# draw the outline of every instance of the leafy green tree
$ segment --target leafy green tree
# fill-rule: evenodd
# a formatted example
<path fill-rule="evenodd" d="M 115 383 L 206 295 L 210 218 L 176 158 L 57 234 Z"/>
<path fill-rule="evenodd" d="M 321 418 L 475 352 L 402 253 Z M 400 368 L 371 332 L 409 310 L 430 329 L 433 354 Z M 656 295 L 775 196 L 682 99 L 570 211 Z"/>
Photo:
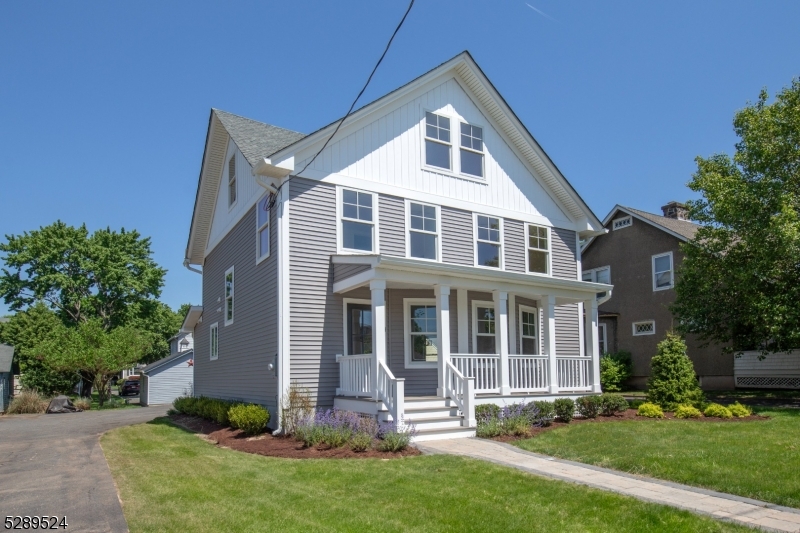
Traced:
<path fill-rule="evenodd" d="M 733 125 L 739 140 L 733 157 L 723 154 L 696 159 L 698 167 L 688 187 L 702 195 L 702 199 L 688 203 L 690 217 L 702 225 L 694 239 L 682 246 L 685 256 L 676 284 L 676 301 L 671 309 L 679 319 L 680 332 L 698 334 L 701 340 L 722 344 L 730 351 L 757 349 L 773 352 L 800 348 L 800 199 L 800 79 L 796 79 L 769 103 L 766 91 L 762 91 L 757 102 L 736 113 Z"/>
<path fill-rule="evenodd" d="M 121 326 L 107 331 L 102 321 L 96 318 L 81 322 L 75 327 L 70 328 L 60 325 L 42 342 L 35 347 L 36 354 L 43 359 L 50 368 L 65 372 L 86 372 L 92 376 L 93 385 L 98 394 L 99 403 L 102 406 L 110 394 L 110 380 L 122 370 L 131 366 L 141 359 L 150 347 L 152 339 L 150 334 L 127 326 Z"/>
<path fill-rule="evenodd" d="M 150 333 L 152 337 L 151 347 L 139 362 L 147 364 L 158 360 L 169 355 L 170 351 L 169 340 L 177 334 L 184 320 L 190 304 L 182 304 L 178 311 L 174 312 L 168 305 L 156 300 L 148 300 L 131 307 L 125 323 L 131 326 Z"/>
<path fill-rule="evenodd" d="M 648 380 L 647 401 L 658 405 L 667 410 L 672 411 L 679 405 L 688 404 L 698 407 L 703 403 L 703 394 L 699 386 L 691 359 L 687 355 L 687 347 L 682 338 L 673 332 L 668 332 L 666 338 L 657 345 L 657 354 L 651 359 L 651 374 Z"/>

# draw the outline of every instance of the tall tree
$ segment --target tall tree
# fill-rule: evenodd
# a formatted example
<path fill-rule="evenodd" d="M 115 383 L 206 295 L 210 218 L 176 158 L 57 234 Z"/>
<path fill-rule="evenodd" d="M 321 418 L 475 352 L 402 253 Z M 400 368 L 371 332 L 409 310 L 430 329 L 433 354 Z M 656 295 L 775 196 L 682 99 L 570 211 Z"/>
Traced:
<path fill-rule="evenodd" d="M 683 245 L 686 256 L 680 270 L 676 287 L 677 298 L 672 310 L 680 320 L 680 330 L 684 333 L 696 333 L 702 339 L 723 344 L 730 350 L 761 349 L 765 351 L 778 351 L 800 348 L 800 192 L 800 79 L 796 79 L 769 103 L 766 90 L 761 92 L 758 101 L 736 113 L 733 127 L 739 139 L 734 157 L 719 153 L 707 159 L 697 157 L 697 170 L 689 184 L 690 188 L 703 196 L 700 200 L 689 202 L 690 217 L 702 225 L 694 240 Z"/>

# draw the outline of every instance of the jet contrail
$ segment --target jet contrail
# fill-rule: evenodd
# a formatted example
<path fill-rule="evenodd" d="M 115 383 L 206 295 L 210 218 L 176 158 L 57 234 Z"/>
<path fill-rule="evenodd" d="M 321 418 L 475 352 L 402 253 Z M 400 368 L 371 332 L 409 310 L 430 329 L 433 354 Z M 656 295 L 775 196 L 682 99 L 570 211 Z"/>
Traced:
<path fill-rule="evenodd" d="M 557 20 L 543 12 L 530 4 L 526 2 L 526 5 L 533 10 L 543 16 L 551 20 Z"/>

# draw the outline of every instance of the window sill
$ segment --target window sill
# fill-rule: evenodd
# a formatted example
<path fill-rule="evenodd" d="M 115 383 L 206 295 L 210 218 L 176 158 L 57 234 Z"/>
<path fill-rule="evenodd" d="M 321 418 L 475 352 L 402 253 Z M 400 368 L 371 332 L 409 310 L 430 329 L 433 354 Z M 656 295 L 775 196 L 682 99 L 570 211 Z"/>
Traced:
<path fill-rule="evenodd" d="M 654 287 L 653 292 L 658 292 L 667 290 L 674 289 L 674 285 L 672 285 L 665 287 L 655 288 Z"/>
<path fill-rule="evenodd" d="M 256 263 L 257 265 L 264 261 L 270 257 L 271 253 L 267 253 L 267 254 L 259 258 L 257 258 Z"/>
<path fill-rule="evenodd" d="M 347 249 L 343 248 L 338 250 L 337 255 L 352 255 L 356 256 L 373 255 L 379 255 L 379 251 L 366 251 L 351 249 Z"/>

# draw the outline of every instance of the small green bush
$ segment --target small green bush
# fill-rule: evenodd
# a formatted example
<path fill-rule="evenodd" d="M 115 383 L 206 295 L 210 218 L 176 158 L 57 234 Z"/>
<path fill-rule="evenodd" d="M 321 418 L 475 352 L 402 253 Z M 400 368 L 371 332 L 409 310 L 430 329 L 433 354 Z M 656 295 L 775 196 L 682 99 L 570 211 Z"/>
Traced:
<path fill-rule="evenodd" d="M 482 418 L 487 419 L 494 418 L 498 418 L 500 413 L 500 406 L 493 404 L 480 404 L 475 407 L 475 415 L 478 420 Z"/>
<path fill-rule="evenodd" d="M 552 422 L 555 417 L 555 407 L 553 402 L 543 400 L 533 402 L 533 404 L 538 410 L 538 418 L 537 422 L 543 426 L 549 426 Z"/>
<path fill-rule="evenodd" d="M 628 404 L 629 408 L 634 409 L 638 409 L 642 404 L 647 403 L 646 400 L 638 399 L 633 399 L 628 402 Z"/>
<path fill-rule="evenodd" d="M 477 421 L 476 436 L 483 438 L 492 438 L 503 434 L 504 430 L 503 426 L 497 418 L 493 418 L 483 420 L 479 419 Z"/>
<path fill-rule="evenodd" d="M 689 405 L 680 405 L 675 411 L 675 417 L 684 419 L 687 418 L 698 418 L 702 417 L 701 411 L 693 406 Z"/>
<path fill-rule="evenodd" d="M 630 352 L 624 351 L 603 354 L 600 360 L 600 377 L 602 390 L 608 392 L 618 392 L 622 390 L 624 385 L 632 374 L 632 361 Z"/>
<path fill-rule="evenodd" d="M 559 398 L 554 401 L 554 411 L 557 418 L 566 423 L 570 422 L 574 416 L 575 410 L 575 402 L 569 398 Z"/>
<path fill-rule="evenodd" d="M 605 416 L 611 416 L 617 413 L 626 411 L 628 408 L 628 403 L 621 394 L 611 393 L 604 393 L 599 398 L 601 414 Z"/>
<path fill-rule="evenodd" d="M 231 423 L 228 414 L 232 406 L 245 405 L 240 402 L 210 398 L 202 396 L 200 397 L 181 397 L 174 400 L 173 405 L 176 411 L 186 415 L 199 417 L 214 421 L 223 426 L 229 426 Z"/>
<path fill-rule="evenodd" d="M 411 427 L 400 428 L 390 423 L 381 427 L 381 439 L 378 443 L 378 450 L 383 451 L 398 452 L 404 450 L 410 443 L 412 438 L 415 433 L 415 429 Z"/>
<path fill-rule="evenodd" d="M 46 411 L 50 401 L 45 397 L 41 395 L 34 389 L 23 389 L 20 394 L 16 395 L 11 401 L 7 409 L 7 414 L 38 414 Z"/>
<path fill-rule="evenodd" d="M 87 398 L 77 398 L 73 400 L 73 405 L 77 408 L 86 411 L 91 409 L 91 400 Z"/>
<path fill-rule="evenodd" d="M 714 417 L 718 418 L 729 419 L 733 416 L 730 410 L 726 407 L 722 405 L 715 403 L 711 403 L 705 408 L 704 415 L 707 417 Z"/>
<path fill-rule="evenodd" d="M 739 403 L 740 402 L 736 402 L 728 406 L 728 410 L 731 412 L 732 416 L 739 418 L 743 417 L 747 417 L 752 415 L 752 410 L 748 407 Z"/>
<path fill-rule="evenodd" d="M 373 439 L 369 433 L 362 432 L 358 432 L 353 435 L 350 442 L 350 446 L 353 451 L 359 452 L 363 452 L 371 448 Z"/>
<path fill-rule="evenodd" d="M 651 418 L 665 418 L 661 407 L 653 403 L 648 402 L 640 405 L 636 415 Z"/>
<path fill-rule="evenodd" d="M 579 397 L 576 402 L 577 411 L 583 418 L 596 418 L 599 413 L 601 408 L 600 403 L 600 397 L 595 395 L 591 396 L 587 396 Z"/>
<path fill-rule="evenodd" d="M 705 400 L 695 375 L 693 364 L 686 352 L 687 348 L 685 343 L 681 337 L 669 331 L 666 338 L 658 344 L 658 353 L 651 359 L 651 375 L 648 381 L 647 401 L 659 405 L 670 411 L 676 409 L 678 405 L 692 405 L 699 408 Z"/>
<path fill-rule="evenodd" d="M 312 423 L 306 424 L 300 423 L 296 426 L 293 434 L 295 438 L 303 443 L 305 447 L 312 447 L 322 442 L 323 434 L 321 426 L 315 425 Z"/>
<path fill-rule="evenodd" d="M 263 407 L 258 405 L 250 404 L 248 405 L 235 405 L 230 408 L 227 414 L 232 428 L 243 430 L 247 435 L 256 435 L 262 433 L 265 429 L 270 417 L 269 411 Z"/>

